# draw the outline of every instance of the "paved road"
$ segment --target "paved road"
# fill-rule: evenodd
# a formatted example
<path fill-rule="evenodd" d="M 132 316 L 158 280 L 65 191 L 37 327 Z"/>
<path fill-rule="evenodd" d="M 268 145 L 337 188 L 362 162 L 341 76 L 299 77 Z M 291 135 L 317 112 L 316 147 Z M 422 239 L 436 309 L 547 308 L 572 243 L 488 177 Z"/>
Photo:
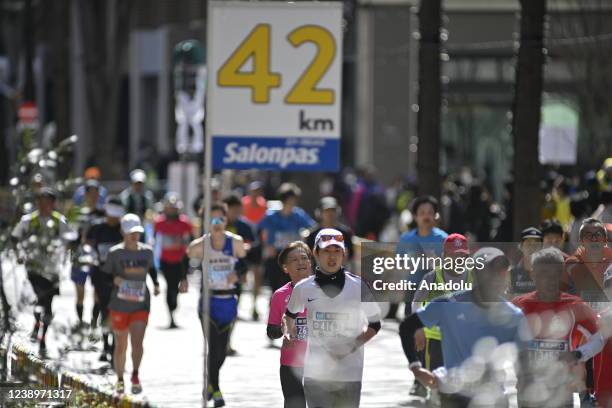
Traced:
<path fill-rule="evenodd" d="M 164 284 L 162 279 L 162 294 L 153 299 L 150 320 L 144 344 L 145 352 L 141 368 L 141 380 L 144 388 L 143 397 L 159 407 L 201 407 L 202 369 L 202 335 L 196 311 L 198 295 L 195 289 L 199 286 L 193 281 L 188 293 L 180 296 L 177 319 L 180 329 L 167 330 L 168 319 L 164 297 Z M 227 359 L 221 374 L 221 386 L 228 407 L 252 408 L 282 407 L 282 395 L 278 376 L 279 360 L 279 349 L 271 347 L 265 333 L 265 323 L 242 320 L 236 324 L 231 343 L 238 351 L 238 355 Z M 413 379 L 406 365 L 397 334 L 397 324 L 386 321 L 381 331 L 366 348 L 366 359 L 361 406 L 367 408 L 415 407 L 422 406 L 420 400 L 408 396 Z M 74 287 L 66 275 L 62 280 L 61 294 L 54 302 L 56 317 L 48 335 L 49 356 L 67 369 L 80 372 L 94 382 L 110 388 L 115 379 L 107 364 L 97 361 L 98 352 L 82 350 L 62 351 L 66 347 L 78 343 L 84 348 L 99 348 L 99 344 L 72 334 L 67 329 L 77 320 L 74 308 Z M 21 268 L 4 261 L 7 280 L 7 290 L 12 298 L 21 290 L 24 273 Z M 246 319 L 250 316 L 252 297 L 247 292 L 241 300 L 240 315 Z M 22 307 L 19 322 L 24 330 L 31 328 L 32 320 L 29 309 Z M 85 316 L 89 317 L 93 288 L 87 287 Z M 261 316 L 267 315 L 267 297 L 259 299 L 258 306 Z M 128 358 L 127 374 L 131 371 Z"/>

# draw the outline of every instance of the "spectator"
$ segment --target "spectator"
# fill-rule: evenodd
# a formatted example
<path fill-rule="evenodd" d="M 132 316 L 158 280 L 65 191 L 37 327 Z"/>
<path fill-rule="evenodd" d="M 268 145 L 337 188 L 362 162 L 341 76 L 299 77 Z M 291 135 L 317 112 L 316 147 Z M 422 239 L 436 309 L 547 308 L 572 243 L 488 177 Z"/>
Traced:
<path fill-rule="evenodd" d="M 612 157 L 607 157 L 609 158 L 605 159 L 600 170 L 596 174 L 598 184 L 600 192 L 608 191 L 612 191 Z"/>
<path fill-rule="evenodd" d="M 604 223 L 612 223 L 612 189 L 608 191 L 603 191 L 600 195 L 601 203 L 592 216 L 594 218 L 598 219 Z"/>

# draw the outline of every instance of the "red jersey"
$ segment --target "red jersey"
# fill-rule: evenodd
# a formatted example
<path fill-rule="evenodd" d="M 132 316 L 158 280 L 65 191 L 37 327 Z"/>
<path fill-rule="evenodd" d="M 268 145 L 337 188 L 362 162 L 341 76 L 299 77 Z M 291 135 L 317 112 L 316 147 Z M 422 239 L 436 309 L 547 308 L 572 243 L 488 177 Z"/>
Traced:
<path fill-rule="evenodd" d="M 579 297 L 562 292 L 558 301 L 546 302 L 539 300 L 535 291 L 517 297 L 512 300 L 513 304 L 522 309 L 527 319 L 533 338 L 528 344 L 527 349 L 531 369 L 535 375 L 534 380 L 545 378 L 550 369 L 551 363 L 559 360 L 561 354 L 575 349 L 587 341 L 589 337 L 598 331 L 597 314 Z M 571 376 L 567 377 L 560 377 L 555 385 L 548 384 L 553 387 L 552 392 L 559 401 L 565 400 L 568 404 L 572 401 L 572 392 L 583 388 L 585 373 L 583 365 L 570 369 Z"/>
<path fill-rule="evenodd" d="M 169 219 L 163 214 L 156 218 L 154 226 L 156 236 L 161 240 L 161 251 L 160 260 L 169 263 L 177 263 L 181 262 L 192 236 L 192 225 L 187 216 L 182 214 L 176 219 Z"/>
<path fill-rule="evenodd" d="M 565 344 L 560 346 L 563 351 L 569 351 L 578 347 L 589 337 L 598 331 L 597 314 L 579 297 L 562 292 L 558 301 L 552 302 L 544 302 L 538 299 L 535 291 L 526 294 L 515 297 L 511 302 L 523 311 L 529 323 L 534 339 L 559 341 Z"/>
<path fill-rule="evenodd" d="M 267 208 L 267 203 L 264 197 L 260 196 L 257 197 L 254 203 L 250 195 L 245 195 L 242 199 L 243 211 L 243 215 L 248 221 L 254 225 L 259 224 L 266 214 Z"/>

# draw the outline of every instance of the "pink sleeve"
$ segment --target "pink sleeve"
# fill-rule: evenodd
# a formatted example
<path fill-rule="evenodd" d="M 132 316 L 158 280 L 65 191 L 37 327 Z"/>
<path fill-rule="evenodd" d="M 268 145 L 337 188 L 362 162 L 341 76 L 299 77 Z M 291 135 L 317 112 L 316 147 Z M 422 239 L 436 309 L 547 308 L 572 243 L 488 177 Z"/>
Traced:
<path fill-rule="evenodd" d="M 268 321 L 268 325 L 281 325 L 282 317 L 285 311 L 283 304 L 283 292 L 276 292 L 272 295 L 270 307 Z"/>

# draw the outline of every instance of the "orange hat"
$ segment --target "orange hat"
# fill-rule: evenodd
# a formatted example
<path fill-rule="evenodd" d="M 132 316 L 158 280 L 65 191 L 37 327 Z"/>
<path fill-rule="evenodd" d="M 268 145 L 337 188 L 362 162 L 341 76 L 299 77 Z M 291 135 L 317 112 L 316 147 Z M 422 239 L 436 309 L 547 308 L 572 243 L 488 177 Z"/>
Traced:
<path fill-rule="evenodd" d="M 85 169 L 84 176 L 85 179 L 94 179 L 98 180 L 101 178 L 101 174 L 100 170 L 96 167 L 87 167 L 89 168 Z"/>

